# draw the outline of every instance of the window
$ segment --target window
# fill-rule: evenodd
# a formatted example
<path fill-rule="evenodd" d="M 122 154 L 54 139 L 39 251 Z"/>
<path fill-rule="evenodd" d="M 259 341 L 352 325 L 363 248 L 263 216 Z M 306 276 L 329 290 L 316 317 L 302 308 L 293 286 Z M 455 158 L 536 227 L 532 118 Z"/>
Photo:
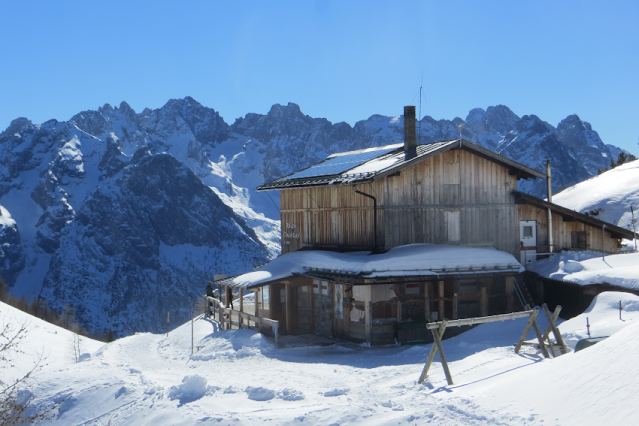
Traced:
<path fill-rule="evenodd" d="M 587 235 L 586 231 L 573 231 L 571 234 L 571 247 L 574 249 L 586 249 L 588 248 L 587 241 Z"/>
<path fill-rule="evenodd" d="M 323 281 L 322 279 L 321 284 L 321 294 L 327 296 L 329 295 L 329 282 L 327 281 Z"/>
<path fill-rule="evenodd" d="M 262 309 L 267 310 L 271 309 L 270 308 L 269 299 L 270 301 L 269 292 L 269 286 L 264 286 L 261 291 L 262 297 Z"/>
<path fill-rule="evenodd" d="M 460 210 L 454 210 L 450 211 L 444 211 L 445 218 L 444 216 L 446 226 L 447 234 L 447 240 L 450 242 L 457 242 L 461 240 L 460 219 Z"/>
<path fill-rule="evenodd" d="M 408 295 L 419 295 L 420 293 L 420 284 L 418 283 L 406 283 L 405 286 L 405 294 Z"/>
<path fill-rule="evenodd" d="M 523 237 L 526 238 L 532 238 L 533 236 L 533 230 L 532 226 L 524 226 L 523 229 Z"/>

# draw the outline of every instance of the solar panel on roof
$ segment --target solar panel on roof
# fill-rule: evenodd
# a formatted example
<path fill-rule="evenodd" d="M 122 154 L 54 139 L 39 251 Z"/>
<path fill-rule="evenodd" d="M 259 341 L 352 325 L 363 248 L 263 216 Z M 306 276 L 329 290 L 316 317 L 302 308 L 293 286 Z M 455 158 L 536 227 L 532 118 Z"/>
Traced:
<path fill-rule="evenodd" d="M 301 171 L 295 173 L 286 179 L 295 179 L 339 174 L 397 149 L 397 146 L 390 148 L 376 150 L 342 155 L 336 157 L 330 158 L 323 162 Z"/>

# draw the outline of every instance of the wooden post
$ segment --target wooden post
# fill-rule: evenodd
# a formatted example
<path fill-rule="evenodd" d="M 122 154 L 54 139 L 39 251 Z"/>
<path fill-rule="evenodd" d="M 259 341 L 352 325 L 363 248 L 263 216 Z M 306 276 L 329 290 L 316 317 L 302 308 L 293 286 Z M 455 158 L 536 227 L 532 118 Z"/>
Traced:
<path fill-rule="evenodd" d="M 429 296 L 430 284 L 431 283 L 427 282 L 425 284 L 425 310 L 424 308 L 425 314 L 425 319 L 427 320 L 431 317 L 430 306 L 430 300 Z"/>
<path fill-rule="evenodd" d="M 550 358 L 550 356 L 546 349 L 542 335 L 536 320 L 536 318 L 533 322 L 533 327 L 538 340 L 540 349 L 542 352 L 545 358 Z"/>
<path fill-rule="evenodd" d="M 514 308 L 514 277 L 506 277 L 505 280 L 506 289 L 507 301 L 507 311 L 509 312 L 513 312 Z"/>
<path fill-rule="evenodd" d="M 445 302 L 444 298 L 445 296 L 444 281 L 438 281 L 439 297 L 439 305 L 438 307 L 439 311 L 438 315 L 438 319 L 441 320 L 444 318 L 445 314 Z"/>
<path fill-rule="evenodd" d="M 402 322 L 402 305 L 401 301 L 397 300 L 396 305 L 397 303 L 397 322 L 398 324 Z"/>
<path fill-rule="evenodd" d="M 553 321 L 556 322 L 556 321 L 559 316 L 561 309 L 562 311 L 562 307 L 561 305 L 557 305 L 554 311 L 553 316 Z M 543 340 L 546 341 L 550 335 L 551 329 L 550 324 L 546 329 L 544 334 L 543 336 Z M 552 347 L 551 350 L 552 352 Z"/>
<path fill-rule="evenodd" d="M 290 334 L 293 322 L 292 313 L 291 292 L 292 288 L 289 282 L 285 282 L 285 301 L 286 307 L 285 305 L 286 320 L 285 324 L 286 328 L 286 333 Z"/>
<path fill-rule="evenodd" d="M 311 295 L 311 331 L 315 333 L 315 306 L 314 293 L 315 295 L 313 281 L 311 281 L 310 289 Z"/>
<path fill-rule="evenodd" d="M 458 314 L 458 293 L 454 293 L 453 300 L 453 320 L 455 320 L 459 319 Z"/>
<path fill-rule="evenodd" d="M 244 290 L 242 289 L 239 290 L 240 298 L 240 312 L 244 313 L 243 306 Z M 238 318 L 239 328 L 242 329 L 243 327 L 243 316 L 241 315 L 240 314 Z"/>
<path fill-rule="evenodd" d="M 484 286 L 485 287 L 481 287 L 481 312 L 482 316 L 488 316 L 489 307 L 488 304 L 487 288 Z"/>
<path fill-rule="evenodd" d="M 370 344 L 372 344 L 373 320 L 372 315 L 372 290 L 371 285 L 366 285 L 365 307 L 365 335 L 366 341 Z"/>
<path fill-rule="evenodd" d="M 427 360 L 421 375 L 418 381 L 420 384 L 424 382 L 426 378 L 427 374 L 436 354 L 437 350 L 437 345 L 433 342 L 431 349 L 427 358 Z M 434 329 L 430 331 L 433 333 L 438 333 L 441 339 L 443 336 L 447 325 L 442 322 L 442 325 L 438 329 Z"/>
<path fill-rule="evenodd" d="M 435 329 L 432 332 L 440 357 L 447 381 L 449 385 L 453 385 L 452 375 L 451 374 L 447 362 L 441 341 L 441 338 L 439 334 Z M 446 325 L 447 321 L 445 318 L 442 322 L 442 326 Z"/>
<path fill-rule="evenodd" d="M 545 302 L 542 307 L 551 327 L 553 333 L 557 342 L 560 346 L 560 350 L 562 354 L 566 354 L 568 351 L 566 346 L 561 335 L 561 334 L 556 326 L 552 316 Z"/>
<path fill-rule="evenodd" d="M 365 304 L 365 335 L 366 341 L 370 344 L 372 344 L 372 302 L 368 301 Z"/>
<path fill-rule="evenodd" d="M 520 349 L 536 319 L 536 315 L 537 316 L 539 312 L 539 308 L 535 307 L 530 315 L 529 320 L 519 340 L 515 346 L 515 353 L 519 353 Z"/>

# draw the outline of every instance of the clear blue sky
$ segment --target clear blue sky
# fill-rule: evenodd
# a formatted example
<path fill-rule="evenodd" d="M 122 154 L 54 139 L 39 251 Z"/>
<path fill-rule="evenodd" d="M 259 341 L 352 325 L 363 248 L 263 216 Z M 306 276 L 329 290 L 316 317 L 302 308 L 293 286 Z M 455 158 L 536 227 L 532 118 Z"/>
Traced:
<path fill-rule="evenodd" d="M 0 129 L 5 129 L 13 119 L 24 115 L 38 124 L 52 118 L 65 121 L 78 112 L 126 100 L 138 113 L 146 107 L 159 108 L 171 98 L 189 96 L 218 111 L 229 124 L 249 112 L 266 113 L 274 103 L 296 102 L 305 114 L 353 124 L 374 114 L 400 115 L 405 104 L 416 104 L 422 78 L 425 98 L 421 113 L 439 119 L 465 118 L 471 108 L 505 104 L 519 115 L 534 114 L 556 126 L 560 120 L 573 113 L 592 124 L 606 143 L 613 143 L 639 155 L 639 2 L 629 1 L 334 1 L 24 1 L 0 0 Z"/>

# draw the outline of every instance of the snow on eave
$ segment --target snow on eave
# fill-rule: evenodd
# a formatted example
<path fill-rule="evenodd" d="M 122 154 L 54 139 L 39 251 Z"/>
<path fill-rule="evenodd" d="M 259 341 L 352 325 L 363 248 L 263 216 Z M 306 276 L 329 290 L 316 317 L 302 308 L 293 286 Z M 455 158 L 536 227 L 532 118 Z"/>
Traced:
<path fill-rule="evenodd" d="M 285 254 L 273 260 L 259 269 L 239 276 L 227 279 L 220 283 L 231 287 L 248 289 L 265 285 L 297 275 L 311 276 L 316 273 L 344 278 L 366 279 L 371 278 L 408 277 L 412 276 L 463 275 L 486 273 L 522 272 L 525 270 L 513 256 L 490 247 L 483 248 L 426 244 L 411 244 L 394 248 L 384 254 L 371 254 L 371 252 L 353 252 L 341 253 L 315 250 L 297 251 Z"/>

